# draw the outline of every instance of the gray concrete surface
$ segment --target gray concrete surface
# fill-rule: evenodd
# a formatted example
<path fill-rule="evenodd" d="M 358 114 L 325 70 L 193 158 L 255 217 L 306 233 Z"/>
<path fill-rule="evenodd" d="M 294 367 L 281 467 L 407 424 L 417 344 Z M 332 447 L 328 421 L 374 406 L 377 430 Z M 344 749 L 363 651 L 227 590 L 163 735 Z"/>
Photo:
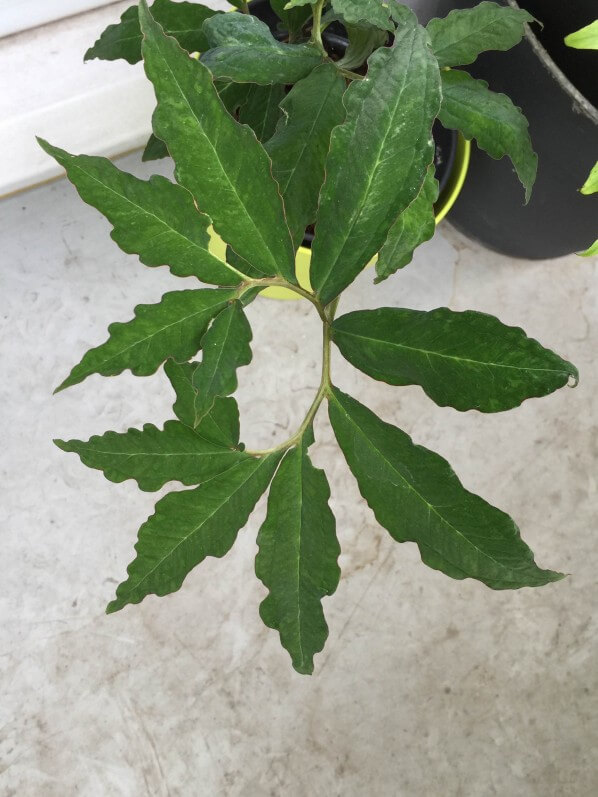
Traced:
<path fill-rule="evenodd" d="M 316 461 L 328 469 L 342 550 L 342 581 L 336 594 L 324 602 L 331 634 L 311 679 L 295 674 L 274 632 L 263 628 L 257 610 L 265 591 L 252 574 L 255 538 L 266 507 L 262 500 L 231 553 L 221 560 L 208 560 L 190 575 L 179 593 L 105 616 L 103 611 L 131 558 L 138 525 L 151 513 L 156 495 L 139 492 L 132 482 L 116 485 L 52 446 L 51 437 L 78 437 L 167 419 L 172 399 L 164 376 L 93 378 L 53 398 L 50 392 L 88 347 L 104 340 L 108 323 L 130 318 L 135 304 L 154 301 L 181 283 L 164 269 L 148 269 L 112 245 L 108 224 L 62 180 L 0 203 L 1 489 L 1 612 L 0 793 L 5 797 L 255 797 L 363 797 L 592 797 L 598 793 L 596 526 L 598 263 L 573 257 L 547 262 L 516 262 L 485 251 L 444 225 L 402 274 L 377 287 L 365 272 L 344 296 L 343 309 L 389 304 L 483 310 L 519 326 L 579 365 L 581 385 L 494 417 L 437 408 L 418 388 L 394 388 L 376 383 L 334 357 L 334 379 L 388 420 L 449 459 L 467 487 L 513 514 L 541 564 L 570 572 L 568 580 L 537 590 L 497 593 L 471 581 L 455 582 L 421 564 L 415 545 L 394 543 L 361 500 L 321 412 L 317 425 Z M 281 303 L 261 298 L 248 309 L 255 335 L 253 364 L 240 372 L 243 439 L 252 447 L 283 439 L 307 407 L 319 376 L 319 337 L 313 311 L 302 302 Z M 148 174 L 131 155 L 121 166 Z"/>

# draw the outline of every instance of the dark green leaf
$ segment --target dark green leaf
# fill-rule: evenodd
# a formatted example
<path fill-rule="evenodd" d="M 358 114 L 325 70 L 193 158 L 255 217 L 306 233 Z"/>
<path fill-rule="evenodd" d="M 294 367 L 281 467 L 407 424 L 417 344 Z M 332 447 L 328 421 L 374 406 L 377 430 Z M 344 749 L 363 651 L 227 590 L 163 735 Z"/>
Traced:
<path fill-rule="evenodd" d="M 176 400 L 173 407 L 176 417 L 183 423 L 195 429 L 200 436 L 217 444 L 233 448 L 239 447 L 239 433 L 240 429 L 239 410 L 235 399 L 231 397 L 215 399 L 214 403 L 210 411 L 201 418 L 196 407 L 198 392 L 193 385 L 193 376 L 199 364 L 198 362 L 186 363 L 178 363 L 170 358 L 164 365 L 164 369 L 176 394 Z"/>
<path fill-rule="evenodd" d="M 499 159 L 506 155 L 510 157 L 520 180 L 525 188 L 526 204 L 529 200 L 537 171 L 537 155 L 534 153 L 528 131 L 528 123 L 525 117 L 506 95 L 490 91 L 485 81 L 475 79 L 465 72 L 456 70 L 442 71 L 442 87 L 443 95 L 442 104 L 438 117 L 446 128 L 460 130 L 467 139 L 475 138 L 479 146 L 495 159 Z"/>
<path fill-rule="evenodd" d="M 485 1 L 471 9 L 453 10 L 444 18 L 434 18 L 426 25 L 432 41 L 432 47 L 441 67 L 448 67 L 471 64 L 481 52 L 492 50 L 506 51 L 516 45 L 524 36 L 524 24 L 531 22 L 535 19 L 525 10 L 507 7 Z"/>
<path fill-rule="evenodd" d="M 483 412 L 499 412 L 518 406 L 527 398 L 544 396 L 567 384 L 570 378 L 577 380 L 578 374 L 575 367 L 527 336 L 522 329 L 505 325 L 493 316 L 473 311 L 456 312 L 443 307 L 429 312 L 398 308 L 381 308 L 376 310 L 352 312 L 335 320 L 333 327 L 333 338 L 343 354 L 353 365 L 373 377 L 394 385 L 419 385 L 439 406 L 450 406 L 461 411 L 476 409 Z"/>
<path fill-rule="evenodd" d="M 240 303 L 236 301 L 229 305 L 216 316 L 201 341 L 202 358 L 193 375 L 193 385 L 198 394 L 195 403 L 196 417 L 202 418 L 211 408 L 216 398 L 225 396 L 234 392 L 238 386 L 236 372 L 237 368 L 250 363 L 252 358 L 250 344 L 252 337 L 251 329 Z"/>
<path fill-rule="evenodd" d="M 204 438 L 197 431 L 178 421 L 166 421 L 163 431 L 151 424 L 145 424 L 142 430 L 132 428 L 124 433 L 110 431 L 100 436 L 93 436 L 87 442 L 76 440 L 65 441 L 55 440 L 56 445 L 64 451 L 77 453 L 86 466 L 104 471 L 105 478 L 117 483 L 130 479 L 135 479 L 142 490 L 156 491 L 169 481 L 178 481 L 186 485 L 199 484 L 226 470 L 248 456 Z"/>
<path fill-rule="evenodd" d="M 433 237 L 435 229 L 435 218 L 434 205 L 438 198 L 439 185 L 435 178 L 435 168 L 432 164 L 428 170 L 427 174 L 419 194 L 408 207 L 399 217 L 390 230 L 376 262 L 377 284 L 411 262 L 416 247 Z"/>
<path fill-rule="evenodd" d="M 239 113 L 239 121 L 250 126 L 260 141 L 265 142 L 273 135 L 278 121 L 281 116 L 280 104 L 285 96 L 284 86 L 275 84 L 266 86 L 251 84 L 245 102 L 241 105 Z M 244 85 L 242 84 L 230 84 L 234 85 Z"/>
<path fill-rule="evenodd" d="M 142 161 L 144 162 L 161 159 L 169 156 L 169 154 L 165 144 L 152 133 L 149 138 L 142 155 Z"/>
<path fill-rule="evenodd" d="M 333 593 L 339 583 L 340 571 L 337 562 L 341 550 L 335 532 L 335 520 L 328 504 L 330 492 L 325 472 L 312 466 L 307 450 L 309 441 L 304 440 L 286 453 L 271 485 L 266 519 L 260 530 L 257 541 L 259 549 L 255 562 L 256 574 L 270 592 L 260 606 L 260 615 L 266 625 L 279 631 L 282 644 L 291 656 L 294 668 L 300 673 L 309 674 L 313 673 L 313 655 L 323 649 L 328 631 L 321 604 L 322 597 Z"/>
<path fill-rule="evenodd" d="M 80 155 L 75 156 L 49 144 L 42 139 L 38 140 L 43 149 L 65 168 L 68 177 L 75 186 L 83 200 L 103 213 L 114 227 L 111 236 L 125 253 L 139 255 L 141 262 L 149 266 L 168 265 L 172 273 L 181 277 L 194 276 L 205 282 L 220 285 L 236 285 L 242 281 L 243 275 L 208 251 L 210 218 L 197 211 L 191 195 L 186 189 L 172 183 L 162 176 L 154 175 L 146 182 L 116 168 L 107 158 Z"/>
<path fill-rule="evenodd" d="M 177 291 L 166 293 L 158 304 L 136 306 L 133 320 L 125 323 L 115 322 L 108 327 L 110 337 L 106 342 L 86 353 L 79 364 L 73 368 L 69 376 L 56 388 L 57 392 L 82 381 L 91 374 L 98 373 L 104 376 L 116 375 L 129 368 L 137 377 L 151 375 L 169 356 L 182 362 L 195 355 L 199 349 L 202 337 L 210 321 L 234 296 L 234 291 L 221 289 Z"/>
<path fill-rule="evenodd" d="M 364 64 L 374 50 L 382 46 L 386 43 L 388 36 L 387 31 L 368 25 L 354 25 L 346 24 L 347 33 L 349 42 L 347 49 L 344 56 L 336 65 L 345 69 L 352 70 L 357 68 Z"/>
<path fill-rule="evenodd" d="M 270 276 L 279 275 L 295 283 L 293 245 L 284 217 L 282 202 L 277 185 L 271 175 L 269 158 L 251 130 L 237 123 L 225 109 L 218 96 L 209 72 L 201 63 L 188 57 L 171 38 L 164 36 L 159 25 L 152 20 L 144 0 L 140 2 L 140 22 L 145 35 L 143 48 L 146 72 L 154 84 L 158 104 L 153 117 L 153 128 L 156 135 L 165 142 L 176 164 L 176 179 L 192 193 L 201 209 L 209 215 L 217 233 L 262 274 Z"/>
<path fill-rule="evenodd" d="M 389 16 L 389 9 L 387 5 L 383 5 L 382 0 L 332 0 L 332 6 L 335 12 L 341 15 L 346 22 L 350 24 L 356 24 L 365 22 L 383 30 L 394 31 L 394 27 L 390 21 Z"/>
<path fill-rule="evenodd" d="M 156 503 L 155 513 L 141 526 L 136 546 L 137 558 L 128 566 L 128 579 L 116 589 L 116 598 L 107 607 L 107 613 L 115 612 L 128 604 L 138 603 L 148 594 L 165 595 L 179 589 L 188 573 L 208 556 L 221 557 L 228 552 L 234 543 L 238 532 L 246 523 L 256 503 L 269 484 L 280 459 L 281 454 L 274 454 L 260 459 L 251 457 L 244 459 L 225 472 L 206 482 L 196 489 L 170 493 Z"/>
<path fill-rule="evenodd" d="M 539 586 L 561 579 L 563 574 L 537 568 L 531 551 L 521 538 L 518 527 L 509 516 L 465 489 L 447 462 L 437 454 L 414 444 L 409 436 L 399 429 L 384 422 L 360 403 L 334 388 L 329 404 L 330 417 L 338 442 L 357 481 L 360 492 L 374 512 L 377 520 L 399 542 L 417 542 L 424 563 L 456 579 L 474 578 L 494 589 L 512 589 L 527 586 Z"/>
<path fill-rule="evenodd" d="M 246 84 L 226 82 L 215 82 L 215 86 L 222 101 L 230 115 L 235 116 L 242 106 L 247 100 L 248 95 L 252 88 L 252 84 Z"/>
<path fill-rule="evenodd" d="M 321 192 L 311 264 L 311 282 L 321 300 L 327 304 L 346 288 L 384 243 L 390 228 L 399 215 L 417 197 L 434 154 L 434 143 L 430 132 L 440 105 L 440 77 L 437 63 L 430 51 L 426 31 L 414 22 L 398 30 L 392 48 L 379 48 L 369 59 L 367 79 L 353 82 L 343 96 L 347 112 L 346 121 L 334 129 L 326 165 L 326 180 Z"/>
<path fill-rule="evenodd" d="M 270 5 L 275 13 L 281 21 L 284 27 L 289 33 L 289 41 L 295 41 L 301 37 L 303 26 L 312 15 L 312 11 L 309 2 L 301 7 L 285 9 L 288 0 L 270 0 Z"/>
<path fill-rule="evenodd" d="M 279 184 L 284 202 L 287 220 L 295 246 L 300 245 L 307 226 L 315 220 L 320 189 L 324 179 L 324 169 L 333 127 L 342 122 L 345 112 L 342 99 L 346 83 L 333 64 L 323 64 L 294 86 L 281 104 L 284 115 L 279 124 L 275 134 L 265 146 L 272 160 L 273 174 Z"/>
<path fill-rule="evenodd" d="M 212 48 L 202 54 L 201 61 L 216 78 L 265 85 L 274 83 L 279 84 L 292 84 L 309 74 L 313 68 L 322 62 L 322 56 L 314 46 L 307 44 L 292 44 L 282 43 L 273 37 L 267 25 L 253 16 L 244 14 L 232 13 L 207 20 L 203 29 Z"/>
<path fill-rule="evenodd" d="M 155 0 L 152 6 L 152 15 L 165 29 L 188 52 L 204 51 L 209 46 L 201 27 L 203 22 L 210 17 L 223 13 L 194 2 L 171 2 L 171 0 Z M 134 5 L 124 12 L 119 23 L 108 26 L 97 41 L 85 54 L 85 60 L 97 58 L 105 60 L 123 59 L 133 64 L 141 60 L 141 48 L 142 36 L 139 23 L 138 6 Z"/>

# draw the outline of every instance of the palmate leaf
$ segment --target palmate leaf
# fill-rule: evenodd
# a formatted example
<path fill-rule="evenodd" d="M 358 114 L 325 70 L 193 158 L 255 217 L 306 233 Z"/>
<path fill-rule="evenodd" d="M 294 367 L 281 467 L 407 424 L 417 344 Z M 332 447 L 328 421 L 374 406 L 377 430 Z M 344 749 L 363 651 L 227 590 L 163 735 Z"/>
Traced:
<path fill-rule="evenodd" d="M 171 420 L 166 422 L 162 431 L 150 423 L 141 430 L 131 428 L 125 434 L 110 431 L 100 436 L 94 436 L 85 442 L 77 440 L 64 441 L 56 440 L 56 445 L 64 451 L 77 453 L 86 466 L 104 471 L 105 478 L 117 483 L 133 478 L 144 491 L 156 491 L 169 481 L 178 481 L 186 485 L 196 485 L 224 472 L 240 461 L 247 459 L 247 455 L 202 437 L 199 432 L 178 421 Z"/>
<path fill-rule="evenodd" d="M 239 108 L 239 123 L 250 125 L 259 141 L 264 142 L 271 138 L 281 115 L 280 104 L 286 95 L 284 86 L 275 84 L 264 86 L 250 84 L 245 102 Z"/>
<path fill-rule="evenodd" d="M 207 18 L 223 13 L 194 2 L 173 2 L 169 0 L 156 0 L 152 5 L 152 15 L 181 46 L 189 52 L 203 52 L 209 45 L 201 28 L 203 23 Z M 119 23 L 108 26 L 94 45 L 85 53 L 85 61 L 96 58 L 106 60 L 123 59 L 133 64 L 141 60 L 141 49 L 142 35 L 139 23 L 138 6 L 134 5 L 125 10 Z"/>
<path fill-rule="evenodd" d="M 206 283 L 232 286 L 240 283 L 243 276 L 233 267 L 211 254 L 208 249 L 210 218 L 197 211 L 190 192 L 159 175 L 152 176 L 147 182 L 118 169 L 106 158 L 82 155 L 76 156 L 52 146 L 42 139 L 38 139 L 42 148 L 62 166 L 83 200 L 103 213 L 114 227 L 111 236 L 125 253 L 139 255 L 141 262 L 149 266 L 168 265 L 172 273 L 181 277 L 194 276 Z"/>
<path fill-rule="evenodd" d="M 436 224 L 435 218 L 434 205 L 438 198 L 439 188 L 438 182 L 435 178 L 435 166 L 431 165 L 418 195 L 392 226 L 376 261 L 377 284 L 411 262 L 415 250 L 419 245 L 433 237 Z"/>
<path fill-rule="evenodd" d="M 508 155 L 525 190 L 525 202 L 529 201 L 537 170 L 537 156 L 533 150 L 528 130 L 528 123 L 525 117 L 506 95 L 490 91 L 485 81 L 475 79 L 465 72 L 457 70 L 442 71 L 442 104 L 438 117 L 445 127 L 461 131 L 467 140 L 475 138 L 479 147 L 488 153 L 494 160 Z"/>
<path fill-rule="evenodd" d="M 234 296 L 233 290 L 217 289 L 177 291 L 166 293 L 158 304 L 136 306 L 133 320 L 125 323 L 115 322 L 108 327 L 110 337 L 106 342 L 86 353 L 79 364 L 73 368 L 70 374 L 57 388 L 57 392 L 82 381 L 90 375 L 96 373 L 106 376 L 116 375 L 129 368 L 135 376 L 151 375 L 169 356 L 182 362 L 195 355 L 200 347 L 201 339 L 210 321 Z"/>
<path fill-rule="evenodd" d="M 512 589 L 528 586 L 540 586 L 561 579 L 563 574 L 537 568 L 531 551 L 521 538 L 518 528 L 510 517 L 464 488 L 446 461 L 437 454 L 414 444 L 407 434 L 382 420 L 360 403 L 335 388 L 329 400 L 329 414 L 336 437 L 363 496 L 373 511 L 378 522 L 399 542 L 417 542 L 424 563 L 456 579 L 474 578 L 494 589 Z"/>
<path fill-rule="evenodd" d="M 332 129 L 343 120 L 345 111 L 342 99 L 345 89 L 345 81 L 333 64 L 323 64 L 312 71 L 309 76 L 296 83 L 280 104 L 284 114 L 273 137 L 266 143 L 265 147 L 272 160 L 272 171 L 280 187 L 284 202 L 287 220 L 295 246 L 300 245 L 307 226 L 315 220 L 320 189 L 324 179 L 324 171 Z"/>
<path fill-rule="evenodd" d="M 368 375 L 394 385 L 418 384 L 439 406 L 449 406 L 462 411 L 474 409 L 484 412 L 504 411 L 520 405 L 527 398 L 544 396 L 567 384 L 570 378 L 577 380 L 578 372 L 574 366 L 527 336 L 522 329 L 506 326 L 493 316 L 473 311 L 456 312 L 443 307 L 429 312 L 399 308 L 382 308 L 375 310 L 355 311 L 336 319 L 333 325 L 333 339 L 347 360 Z"/>
<path fill-rule="evenodd" d="M 279 84 L 292 84 L 309 74 L 313 68 L 322 62 L 322 54 L 310 44 L 292 44 L 282 43 L 275 39 L 267 25 L 256 17 L 244 14 L 232 13 L 207 20 L 203 28 L 211 48 L 202 55 L 201 61 L 216 78 L 265 85 L 274 83 Z"/>
<path fill-rule="evenodd" d="M 118 611 L 128 604 L 139 603 L 147 594 L 166 595 L 179 589 L 188 573 L 208 556 L 221 557 L 228 552 L 234 543 L 238 532 L 246 523 L 250 514 L 261 495 L 266 490 L 282 455 L 278 453 L 260 458 L 248 457 L 239 461 L 225 472 L 216 476 L 195 489 L 169 493 L 156 504 L 155 513 L 141 526 L 136 546 L 137 556 L 128 568 L 128 579 L 117 587 L 115 599 L 107 607 L 107 613 Z"/>
<path fill-rule="evenodd" d="M 346 121 L 334 129 L 326 164 L 326 179 L 321 192 L 311 259 L 311 282 L 321 301 L 326 305 L 349 285 L 382 245 L 394 221 L 418 194 L 434 153 L 431 129 L 440 105 L 440 72 L 429 47 L 427 33 L 413 18 L 411 22 L 398 30 L 392 47 L 379 49 L 369 58 L 367 80 L 353 82 L 345 93 Z"/>
<path fill-rule="evenodd" d="M 523 9 L 515 9 L 485 0 L 471 9 L 455 9 L 443 18 L 433 18 L 426 27 L 430 35 L 434 52 L 441 67 L 448 67 L 472 64 L 481 52 L 492 50 L 506 51 L 520 42 L 525 32 L 524 25 L 533 21 L 534 17 Z"/>
<path fill-rule="evenodd" d="M 298 445 L 287 451 L 273 480 L 269 494 L 267 516 L 260 530 L 257 541 L 259 549 L 255 562 L 256 574 L 268 589 L 269 593 L 260 606 L 260 615 L 266 625 L 279 631 L 282 644 L 291 656 L 294 668 L 300 673 L 309 674 L 313 673 L 313 655 L 323 649 L 328 631 L 321 604 L 322 597 L 333 594 L 338 584 L 341 572 L 336 561 L 341 551 L 335 532 L 335 519 L 328 505 L 330 491 L 324 471 L 313 467 L 307 449 L 312 440 L 311 428 Z"/>
<path fill-rule="evenodd" d="M 192 383 L 197 392 L 197 397 L 194 403 L 196 417 L 202 418 L 211 408 L 216 398 L 226 396 L 234 392 L 238 385 L 236 373 L 237 368 L 250 363 L 252 358 L 250 344 L 252 337 L 251 329 L 240 303 L 236 301 L 229 305 L 216 316 L 201 341 L 202 359 L 195 370 L 192 379 Z"/>
<path fill-rule="evenodd" d="M 142 47 L 146 72 L 153 83 L 158 103 L 153 118 L 153 128 L 156 135 L 165 142 L 176 164 L 176 180 L 193 194 L 200 209 L 210 216 L 215 230 L 233 249 L 263 275 L 272 276 L 279 275 L 295 283 L 293 247 L 277 185 L 271 175 L 269 157 L 250 129 L 237 123 L 226 110 L 218 96 L 209 71 L 199 62 L 188 57 L 172 38 L 165 36 L 148 11 L 145 1 L 141 0 L 139 13 L 144 39 Z"/>
<path fill-rule="evenodd" d="M 174 413 L 181 422 L 196 430 L 200 436 L 219 445 L 243 450 L 244 446 L 239 443 L 240 424 L 239 409 L 236 401 L 233 397 L 216 398 L 210 411 L 201 417 L 197 404 L 198 400 L 198 392 L 193 383 L 193 376 L 200 363 L 178 363 L 170 358 L 164 365 L 164 369 L 176 394 L 176 400 L 173 406 Z"/>

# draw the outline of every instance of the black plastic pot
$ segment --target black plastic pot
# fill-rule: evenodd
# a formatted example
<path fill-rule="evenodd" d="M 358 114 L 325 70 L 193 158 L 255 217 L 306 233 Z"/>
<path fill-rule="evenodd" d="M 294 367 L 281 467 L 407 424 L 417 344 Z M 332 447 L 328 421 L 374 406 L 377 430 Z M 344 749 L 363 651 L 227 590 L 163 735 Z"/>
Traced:
<path fill-rule="evenodd" d="M 447 202 L 448 195 L 453 193 L 452 179 L 456 168 L 463 168 L 462 159 L 462 154 L 459 150 L 459 137 L 456 132 L 444 129 L 437 121 L 432 131 L 435 143 L 435 156 L 436 178 L 439 182 L 440 191 L 439 198 L 436 208 L 438 213 Z M 334 58 L 340 58 L 344 55 L 348 42 L 345 29 L 340 23 L 334 22 L 325 29 L 322 36 L 327 52 Z M 277 37 L 282 39 L 286 38 L 286 32 L 282 29 L 280 21 L 270 6 L 268 0 L 253 0 L 249 4 L 250 12 L 267 24 Z M 303 244 L 309 246 L 314 235 L 307 233 Z"/>
<path fill-rule="evenodd" d="M 592 0 L 528 0 L 520 4 L 545 23 L 540 39 L 534 34 L 507 53 L 492 52 L 482 55 L 468 70 L 474 76 L 488 81 L 491 89 L 507 94 L 523 111 L 529 121 L 532 143 L 539 157 L 538 176 L 530 203 L 523 206 L 523 190 L 508 160 L 495 161 L 473 146 L 469 172 L 461 193 L 449 215 L 450 221 L 465 234 L 504 254 L 531 259 L 552 258 L 583 250 L 595 240 L 598 229 L 598 197 L 580 195 L 579 189 L 598 157 L 598 111 L 595 105 L 598 88 L 598 52 L 577 52 L 561 44 L 564 36 L 598 17 L 598 2 Z M 438 15 L 444 15 L 450 7 L 472 7 L 477 2 L 436 3 Z M 583 87 L 586 97 L 579 91 Z"/>

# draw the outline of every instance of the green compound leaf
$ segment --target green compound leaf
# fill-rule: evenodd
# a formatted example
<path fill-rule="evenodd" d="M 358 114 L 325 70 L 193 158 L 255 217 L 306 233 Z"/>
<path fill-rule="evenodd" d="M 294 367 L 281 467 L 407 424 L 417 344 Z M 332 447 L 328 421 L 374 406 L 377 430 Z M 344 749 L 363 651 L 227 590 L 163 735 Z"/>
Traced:
<path fill-rule="evenodd" d="M 374 513 L 378 522 L 399 542 L 414 542 L 418 543 L 423 563 L 456 579 L 475 578 L 493 589 L 512 589 L 527 586 L 539 586 L 561 579 L 562 574 L 536 567 L 531 549 L 521 539 L 519 529 L 510 517 L 464 488 L 446 460 L 435 453 L 413 443 L 410 437 L 398 428 L 384 422 L 367 408 L 337 389 L 333 389 L 329 404 L 329 414 L 336 437 L 363 496 Z"/>
<path fill-rule="evenodd" d="M 171 2 L 171 0 L 155 0 L 152 6 L 152 14 L 168 33 L 176 39 L 183 48 L 189 52 L 201 52 L 208 48 L 208 44 L 202 29 L 203 22 L 210 17 L 223 13 L 194 2 Z M 141 60 L 141 49 L 142 35 L 139 24 L 138 5 L 133 5 L 124 12 L 119 23 L 108 26 L 94 45 L 86 52 L 84 60 L 94 59 L 113 60 L 122 58 L 132 64 Z"/>
<path fill-rule="evenodd" d="M 598 49 L 598 19 L 588 25 L 566 36 L 564 40 L 567 46 L 578 49 Z"/>
<path fill-rule="evenodd" d="M 444 307 L 429 312 L 398 308 L 381 308 L 376 310 L 352 312 L 337 319 L 333 325 L 333 339 L 347 360 L 370 376 L 393 385 L 420 385 L 429 397 L 440 406 L 450 406 L 461 411 L 475 409 L 484 412 L 501 412 L 520 405 L 525 399 L 544 396 L 567 384 L 570 378 L 578 379 L 577 368 L 527 336 L 522 329 L 505 325 L 493 316 L 473 311 L 454 312 Z"/>
<path fill-rule="evenodd" d="M 307 226 L 315 221 L 319 194 L 324 178 L 325 163 L 329 148 L 332 129 L 343 121 L 345 111 L 342 99 L 345 89 L 345 81 L 333 64 L 323 64 L 294 86 L 281 103 L 281 107 L 284 114 L 273 137 L 266 143 L 265 147 L 272 160 L 273 175 L 278 182 L 283 197 L 287 220 L 295 246 L 301 244 Z"/>
<path fill-rule="evenodd" d="M 341 15 L 348 24 L 368 23 L 368 24 L 383 30 L 394 32 L 394 27 L 389 18 L 389 9 L 387 5 L 383 5 L 382 0 L 332 0 L 332 7 L 337 14 Z"/>
<path fill-rule="evenodd" d="M 216 398 L 226 396 L 234 392 L 238 385 L 236 373 L 237 368 L 250 363 L 252 358 L 250 343 L 252 339 L 251 329 L 239 301 L 234 301 L 217 315 L 201 340 L 202 359 L 195 370 L 192 378 L 193 386 L 197 392 L 197 397 L 194 403 L 196 417 L 202 418 L 211 408 Z"/>
<path fill-rule="evenodd" d="M 435 152 L 431 129 L 440 105 L 440 75 L 437 63 L 428 46 L 428 36 L 423 28 L 412 22 L 397 31 L 393 46 L 381 48 L 370 57 L 367 79 L 354 81 L 344 94 L 344 102 L 347 112 L 346 121 L 333 130 L 326 166 L 326 179 L 321 192 L 311 259 L 311 281 L 322 303 L 327 304 L 348 286 L 384 243 L 390 228 L 400 213 L 408 207 L 418 194 Z"/>
<path fill-rule="evenodd" d="M 178 363 L 170 358 L 164 365 L 164 369 L 176 394 L 176 400 L 173 406 L 174 413 L 181 422 L 196 430 L 199 435 L 219 445 L 242 450 L 244 446 L 239 443 L 240 424 L 239 409 L 236 401 L 233 397 L 216 398 L 209 412 L 201 417 L 196 404 L 198 400 L 198 392 L 193 385 L 193 376 L 200 363 Z"/>
<path fill-rule="evenodd" d="M 169 481 L 178 481 L 186 485 L 196 485 L 220 474 L 248 456 L 202 437 L 199 432 L 178 421 L 166 421 L 163 431 L 151 424 L 144 425 L 143 430 L 131 429 L 124 433 L 110 431 L 100 436 L 94 436 L 86 442 L 77 440 L 64 441 L 58 440 L 54 441 L 63 451 L 77 453 L 86 466 L 104 471 L 105 478 L 117 483 L 130 479 L 135 479 L 143 491 L 156 491 Z"/>
<path fill-rule="evenodd" d="M 242 281 L 242 276 L 232 267 L 208 252 L 210 218 L 197 211 L 190 192 L 159 175 L 152 176 L 147 182 L 118 169 L 106 158 L 82 155 L 76 156 L 52 146 L 42 139 L 38 139 L 40 146 L 62 166 L 83 200 L 100 211 L 114 227 L 111 237 L 125 253 L 139 255 L 141 262 L 149 266 L 168 265 L 174 275 L 182 277 L 195 276 L 201 281 L 218 285 L 236 285 Z"/>
<path fill-rule="evenodd" d="M 397 220 L 390 229 L 387 239 L 379 253 L 376 263 L 376 283 L 380 282 L 411 262 L 415 249 L 421 244 L 433 237 L 436 224 L 435 218 L 434 205 L 438 198 L 439 186 L 435 176 L 435 168 L 432 164 L 428 170 L 427 174 L 419 194 Z"/>
<path fill-rule="evenodd" d="M 170 493 L 156 503 L 155 512 L 141 527 L 136 547 L 137 556 L 128 568 L 128 579 L 117 587 L 116 598 L 107 607 L 107 613 L 118 611 L 128 604 L 139 603 L 147 594 L 166 595 L 179 589 L 188 573 L 208 556 L 222 557 L 230 550 L 236 539 L 238 531 L 245 525 L 257 501 L 267 488 L 281 457 L 280 453 L 260 458 L 249 457 L 238 462 L 231 468 L 206 482 L 196 489 Z"/>
<path fill-rule="evenodd" d="M 237 123 L 227 111 L 218 96 L 209 71 L 199 62 L 188 57 L 172 38 L 166 37 L 148 12 L 146 2 L 142 0 L 140 7 L 140 20 L 145 37 L 142 47 L 147 75 L 153 83 L 158 103 L 153 118 L 153 128 L 156 135 L 165 142 L 176 165 L 176 180 L 193 194 L 200 209 L 210 216 L 215 230 L 233 249 L 263 275 L 270 276 L 280 275 L 295 283 L 294 252 L 277 184 L 272 177 L 269 158 L 251 130 Z"/>
<path fill-rule="evenodd" d="M 292 84 L 309 74 L 315 66 L 322 62 L 322 54 L 310 44 L 292 44 L 282 43 L 273 37 L 268 26 L 256 17 L 244 14 L 232 13 L 207 20 L 203 28 L 211 48 L 201 56 L 201 61 L 216 78 L 245 83 L 268 84 Z"/>
<path fill-rule="evenodd" d="M 441 67 L 449 67 L 473 63 L 481 52 L 491 50 L 506 51 L 519 43 L 525 32 L 524 25 L 533 21 L 534 17 L 524 10 L 501 6 L 493 2 L 482 2 L 471 9 L 453 10 L 446 17 L 433 19 L 426 25 L 432 41 L 432 47 Z"/>
<path fill-rule="evenodd" d="M 279 631 L 282 645 L 290 653 L 295 671 L 310 675 L 313 671 L 313 655 L 323 649 L 328 633 L 320 599 L 335 592 L 341 575 L 337 561 L 340 549 L 335 530 L 335 520 L 328 504 L 330 492 L 325 472 L 312 466 L 307 450 L 310 440 L 304 438 L 299 445 L 287 451 L 275 476 L 270 489 L 266 519 L 260 530 L 257 541 L 259 549 L 255 562 L 256 575 L 270 591 L 260 606 L 260 616 L 267 626 Z"/>
<path fill-rule="evenodd" d="M 463 71 L 451 70 L 442 72 L 442 104 L 438 117 L 445 127 L 458 130 L 468 139 L 475 138 L 479 147 L 496 160 L 508 155 L 525 190 L 525 202 L 529 201 L 537 170 L 537 156 L 533 150 L 528 130 L 528 123 L 521 111 L 506 95 L 490 91 L 485 81 L 475 79 Z"/>
<path fill-rule="evenodd" d="M 250 84 L 245 102 L 239 108 L 239 123 L 250 125 L 259 141 L 266 142 L 273 134 L 281 115 L 280 104 L 286 95 L 284 86 L 275 84 L 266 86 Z M 244 85 L 242 84 L 230 84 L 234 85 Z"/>
<path fill-rule="evenodd" d="M 593 167 L 587 179 L 583 185 L 580 190 L 582 194 L 586 195 L 590 195 L 594 193 L 598 192 L 598 161 Z"/>
<path fill-rule="evenodd" d="M 169 154 L 165 144 L 152 133 L 149 138 L 142 154 L 142 161 L 145 162 L 162 159 L 169 156 Z"/>
<path fill-rule="evenodd" d="M 200 347 L 202 337 L 210 321 L 234 296 L 234 291 L 222 289 L 205 289 L 177 291 L 166 293 L 158 304 L 136 306 L 133 320 L 125 323 L 115 322 L 108 327 L 110 337 L 106 342 L 86 353 L 79 364 L 73 368 L 69 376 L 56 388 L 57 392 L 82 381 L 90 375 L 96 373 L 106 376 L 116 375 L 129 368 L 135 376 L 151 375 L 169 356 L 182 362 L 195 355 Z"/>

